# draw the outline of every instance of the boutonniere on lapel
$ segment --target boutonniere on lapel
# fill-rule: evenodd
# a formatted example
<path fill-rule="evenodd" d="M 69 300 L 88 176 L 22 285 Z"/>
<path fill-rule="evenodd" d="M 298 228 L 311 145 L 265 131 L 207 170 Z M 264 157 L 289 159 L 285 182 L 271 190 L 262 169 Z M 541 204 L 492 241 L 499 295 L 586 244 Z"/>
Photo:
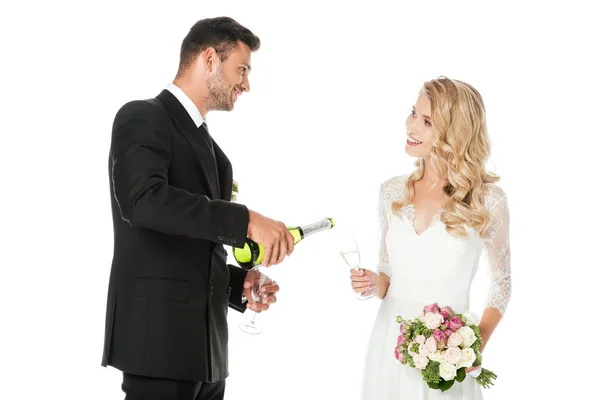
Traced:
<path fill-rule="evenodd" d="M 231 202 L 236 202 L 238 193 L 238 185 L 236 181 L 234 179 L 232 182 L 232 189 L 231 198 Z"/>

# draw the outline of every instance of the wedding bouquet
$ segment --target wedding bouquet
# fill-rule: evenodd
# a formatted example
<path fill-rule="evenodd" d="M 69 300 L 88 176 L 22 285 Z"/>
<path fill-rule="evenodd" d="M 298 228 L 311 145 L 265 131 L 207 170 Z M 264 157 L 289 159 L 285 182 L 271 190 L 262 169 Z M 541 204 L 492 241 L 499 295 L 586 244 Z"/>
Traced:
<path fill-rule="evenodd" d="M 231 202 L 235 202 L 237 201 L 238 189 L 238 183 L 234 180 L 232 180 L 232 185 Z"/>
<path fill-rule="evenodd" d="M 482 359 L 480 351 L 483 342 L 477 324 L 477 317 L 472 313 L 457 314 L 449 307 L 440 307 L 435 303 L 425 307 L 421 316 L 413 320 L 407 320 L 398 315 L 396 319 L 400 326 L 400 332 L 395 349 L 395 357 L 401 363 L 420 370 L 423 378 L 430 388 L 445 391 L 451 388 L 455 381 L 462 382 L 466 376 L 466 368 L 480 366 Z M 491 371 L 481 368 L 481 373 L 475 378 L 479 384 L 486 388 L 490 387 L 497 376 Z"/>

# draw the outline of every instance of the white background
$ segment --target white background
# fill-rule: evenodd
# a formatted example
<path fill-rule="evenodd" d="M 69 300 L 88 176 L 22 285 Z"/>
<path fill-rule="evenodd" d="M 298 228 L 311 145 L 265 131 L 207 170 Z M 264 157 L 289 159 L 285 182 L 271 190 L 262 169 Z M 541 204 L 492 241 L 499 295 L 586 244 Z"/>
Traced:
<path fill-rule="evenodd" d="M 507 313 L 485 351 L 486 366 L 499 374 L 496 386 L 485 392 L 486 399 L 545 397 L 551 394 L 572 398 L 592 391 L 596 363 L 595 316 L 598 234 L 597 196 L 598 154 L 598 62 L 593 60 L 600 32 L 590 7 L 573 0 L 552 6 L 545 2 L 498 2 L 493 6 L 475 2 L 279 2 L 145 2 L 56 2 L 3 5 L 0 29 L 2 43 L 1 140 L 2 201 L 0 399 L 58 398 L 63 399 L 122 399 L 120 372 L 101 367 L 106 294 L 112 254 L 112 235 L 107 160 L 112 121 L 118 108 L 127 101 L 155 96 L 175 77 L 181 40 L 197 19 L 229 14 L 258 34 L 263 46 L 252 58 L 251 92 L 242 96 L 233 112 L 208 114 L 212 134 L 231 159 L 240 188 L 239 201 L 259 212 L 292 225 L 309 223 L 330 215 L 357 228 L 365 267 L 374 266 L 378 247 L 377 191 L 382 180 L 411 171 L 414 162 L 404 152 L 404 121 L 423 81 L 442 75 L 470 82 L 483 94 L 494 153 L 489 166 L 502 177 L 501 185 L 509 196 L 512 224 L 513 295 Z M 282 287 L 277 305 L 256 318 L 265 331 L 260 337 L 241 334 L 236 325 L 249 316 L 230 311 L 230 371 L 225 398 L 358 399 L 366 344 L 379 301 L 358 302 L 349 288 L 348 271 L 331 245 L 331 231 L 299 243 L 293 256 L 269 271 Z M 486 287 L 483 273 L 473 285 L 473 309 L 480 313 Z"/>

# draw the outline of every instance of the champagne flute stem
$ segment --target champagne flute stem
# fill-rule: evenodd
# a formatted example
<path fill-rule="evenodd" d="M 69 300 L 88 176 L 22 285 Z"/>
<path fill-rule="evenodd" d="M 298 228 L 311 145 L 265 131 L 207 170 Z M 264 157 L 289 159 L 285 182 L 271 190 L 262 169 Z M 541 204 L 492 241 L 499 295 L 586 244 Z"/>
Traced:
<path fill-rule="evenodd" d="M 261 281 L 259 278 L 258 284 L 258 288 L 256 289 L 257 295 L 256 297 L 260 298 L 259 294 L 262 286 Z M 251 321 L 252 325 L 256 324 L 255 323 L 255 319 L 257 312 L 255 311 L 254 310 Z M 260 265 L 258 265 L 254 267 L 254 270 L 255 274 L 260 274 L 260 273 L 259 269 Z M 254 290 L 254 286 L 252 289 Z M 256 302 L 255 298 L 254 301 Z"/>

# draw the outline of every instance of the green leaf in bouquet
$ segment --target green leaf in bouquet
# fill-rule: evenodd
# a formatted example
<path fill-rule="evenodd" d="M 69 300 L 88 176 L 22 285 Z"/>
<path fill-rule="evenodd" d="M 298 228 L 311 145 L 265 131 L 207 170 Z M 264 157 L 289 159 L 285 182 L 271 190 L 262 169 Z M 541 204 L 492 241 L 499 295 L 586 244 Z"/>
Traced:
<path fill-rule="evenodd" d="M 399 323 L 403 322 L 405 320 L 400 316 L 398 315 L 396 318 L 396 322 Z"/>
<path fill-rule="evenodd" d="M 454 379 L 453 379 L 449 381 L 441 380 L 439 384 L 439 389 L 443 392 L 449 390 L 453 385 L 455 381 Z"/>
<path fill-rule="evenodd" d="M 413 368 L 415 368 L 414 360 L 413 359 L 410 355 L 408 351 L 408 349 L 404 349 L 403 352 L 404 356 L 404 360 L 405 360 L 404 364 L 406 364 Z"/>
<path fill-rule="evenodd" d="M 461 382 L 466 378 L 466 368 L 463 367 L 463 368 L 458 369 L 457 372 L 456 381 Z"/>
<path fill-rule="evenodd" d="M 416 353 L 420 352 L 419 351 L 419 347 L 420 347 L 419 343 L 415 342 L 414 341 L 411 345 L 411 350 Z"/>
<path fill-rule="evenodd" d="M 440 389 L 439 384 L 440 383 L 427 382 L 428 386 L 432 389 L 438 390 Z"/>
<path fill-rule="evenodd" d="M 425 368 L 421 372 L 424 379 L 427 383 L 440 383 L 441 379 L 439 372 L 439 367 L 440 363 L 432 360 L 430 360 Z"/>
<path fill-rule="evenodd" d="M 479 352 L 483 343 L 483 342 L 481 338 L 477 338 L 470 347 L 477 353 Z"/>

